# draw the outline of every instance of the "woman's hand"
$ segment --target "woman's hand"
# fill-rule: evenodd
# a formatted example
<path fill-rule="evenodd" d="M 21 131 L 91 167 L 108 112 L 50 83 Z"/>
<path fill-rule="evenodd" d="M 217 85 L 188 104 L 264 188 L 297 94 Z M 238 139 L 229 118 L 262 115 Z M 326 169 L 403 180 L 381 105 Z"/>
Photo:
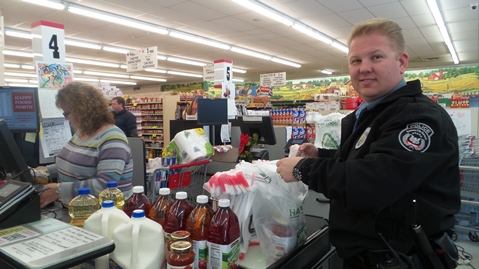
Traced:
<path fill-rule="evenodd" d="M 42 187 L 45 191 L 40 194 L 40 207 L 43 208 L 53 202 L 59 199 L 60 197 L 61 196 L 57 193 L 58 187 L 59 184 L 55 183 L 49 183 L 51 184 L 46 184 Z"/>

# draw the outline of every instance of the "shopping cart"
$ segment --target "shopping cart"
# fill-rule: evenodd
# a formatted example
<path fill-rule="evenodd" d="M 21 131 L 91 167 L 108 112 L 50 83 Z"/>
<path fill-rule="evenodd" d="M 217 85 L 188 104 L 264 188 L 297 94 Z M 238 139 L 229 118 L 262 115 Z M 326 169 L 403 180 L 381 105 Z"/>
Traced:
<path fill-rule="evenodd" d="M 160 188 L 165 187 L 169 187 L 174 198 L 175 192 L 182 191 L 187 192 L 189 201 L 194 203 L 197 195 L 208 194 L 203 188 L 203 186 L 207 179 L 207 165 L 212 160 L 204 160 L 200 161 L 174 165 L 158 168 L 149 173 L 147 179 L 147 194 L 152 201 L 156 200 Z"/>
<path fill-rule="evenodd" d="M 478 147 L 478 143 L 474 136 L 469 136 L 464 138 L 459 145 L 461 149 L 460 162 L 460 167 L 461 205 L 461 210 L 456 216 L 456 222 L 455 229 L 469 231 L 468 235 L 470 240 L 474 242 L 479 242 L 479 218 L 478 220 L 479 212 L 479 156 L 475 154 Z M 457 240 L 457 234 L 454 232 L 451 236 L 453 240 Z"/>

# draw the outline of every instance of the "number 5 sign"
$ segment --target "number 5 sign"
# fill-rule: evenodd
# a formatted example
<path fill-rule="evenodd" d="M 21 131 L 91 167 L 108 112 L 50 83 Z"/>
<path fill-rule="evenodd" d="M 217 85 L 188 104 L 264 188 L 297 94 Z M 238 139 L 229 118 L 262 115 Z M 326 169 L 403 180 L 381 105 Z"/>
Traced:
<path fill-rule="evenodd" d="M 57 23 L 42 20 L 31 23 L 32 31 L 32 37 L 33 35 L 32 45 L 34 56 L 35 61 L 56 62 L 65 62 L 66 54 L 65 50 L 64 33 L 64 25 Z"/>

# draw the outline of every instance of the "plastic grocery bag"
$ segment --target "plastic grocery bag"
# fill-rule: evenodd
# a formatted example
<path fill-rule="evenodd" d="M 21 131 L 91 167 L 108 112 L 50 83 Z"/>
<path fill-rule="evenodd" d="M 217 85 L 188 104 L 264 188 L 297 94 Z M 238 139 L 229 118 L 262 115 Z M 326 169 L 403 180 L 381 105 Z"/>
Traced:
<path fill-rule="evenodd" d="M 315 120 L 316 138 L 314 144 L 317 148 L 320 148 L 334 150 L 339 148 L 340 141 L 341 135 L 341 120 L 346 115 L 339 113 L 332 113 L 325 116 L 321 116 Z"/>
<path fill-rule="evenodd" d="M 253 223 L 262 251 L 266 258 L 268 265 L 282 257 L 288 253 L 299 244 L 303 244 L 306 240 L 306 224 L 304 210 L 303 211 L 304 201 L 308 192 L 307 186 L 301 182 L 296 182 L 286 183 L 276 172 L 275 160 L 258 164 L 266 175 L 271 178 L 271 182 L 267 183 L 260 181 L 254 182 L 257 188 L 253 206 Z"/>

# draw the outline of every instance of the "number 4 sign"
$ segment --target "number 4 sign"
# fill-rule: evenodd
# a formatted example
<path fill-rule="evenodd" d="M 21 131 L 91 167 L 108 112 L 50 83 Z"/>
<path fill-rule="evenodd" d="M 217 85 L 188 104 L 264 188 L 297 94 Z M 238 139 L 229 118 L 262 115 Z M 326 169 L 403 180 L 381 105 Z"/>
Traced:
<path fill-rule="evenodd" d="M 64 37 L 64 25 L 57 23 L 41 20 L 31 24 L 32 30 L 32 37 L 33 35 L 32 45 L 34 56 L 35 61 L 55 62 L 59 63 L 64 62 L 66 57 Z"/>

